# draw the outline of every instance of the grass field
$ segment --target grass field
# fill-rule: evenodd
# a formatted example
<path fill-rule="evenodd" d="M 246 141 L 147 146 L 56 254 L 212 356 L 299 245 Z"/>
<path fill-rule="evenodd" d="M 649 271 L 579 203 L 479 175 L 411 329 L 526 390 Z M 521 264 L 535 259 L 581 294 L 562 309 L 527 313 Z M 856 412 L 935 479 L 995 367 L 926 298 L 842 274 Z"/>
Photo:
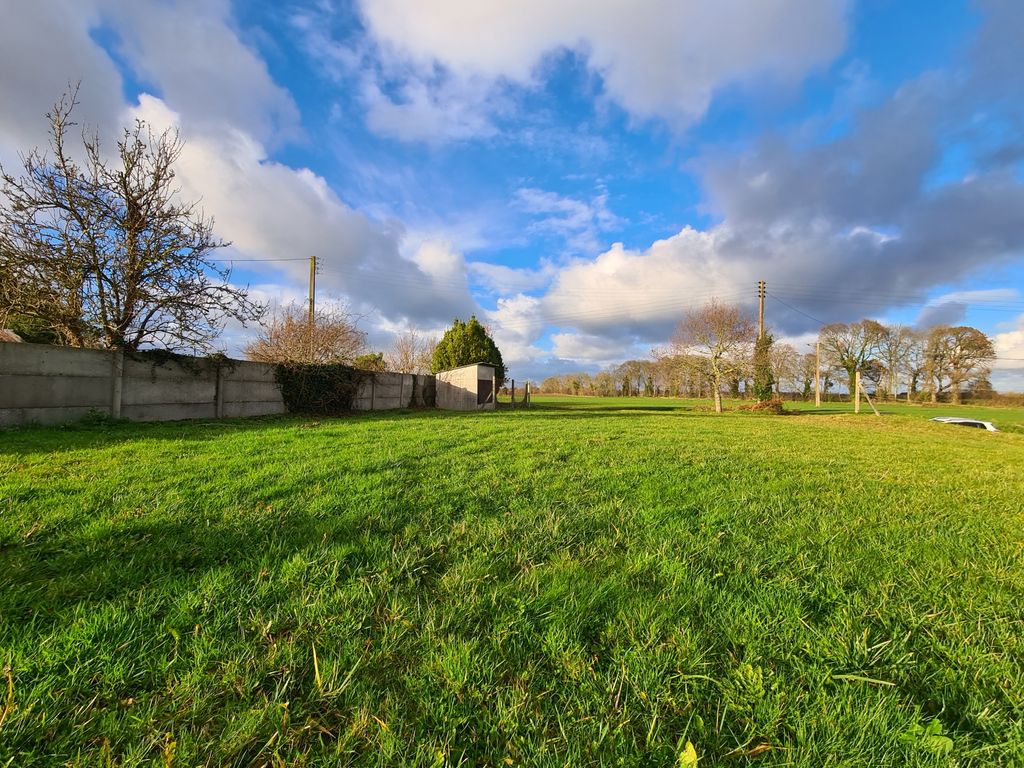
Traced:
<path fill-rule="evenodd" d="M 1024 410 L 973 411 L 1007 430 L 999 434 L 929 423 L 956 410 L 888 406 L 884 417 L 838 413 L 849 405 L 781 417 L 708 413 L 680 400 L 539 399 L 534 410 L 483 414 L 393 411 L 330 421 L 292 417 L 263 420 L 31 429 L 0 432 L 0 766 L 202 765 L 651 766 L 724 765 L 974 766 L 1024 764 Z"/>

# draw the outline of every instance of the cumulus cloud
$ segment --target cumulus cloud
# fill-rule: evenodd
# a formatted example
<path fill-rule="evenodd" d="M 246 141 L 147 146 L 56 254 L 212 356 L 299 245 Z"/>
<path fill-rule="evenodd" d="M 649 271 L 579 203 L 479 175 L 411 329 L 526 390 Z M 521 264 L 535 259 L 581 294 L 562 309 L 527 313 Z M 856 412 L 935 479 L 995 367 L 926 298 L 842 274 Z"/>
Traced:
<path fill-rule="evenodd" d="M 994 334 L 992 338 L 997 355 L 997 359 L 993 367 L 992 382 L 998 390 L 1024 392 L 1024 314 L 1020 314 L 1016 319 L 1009 330 Z"/>
<path fill-rule="evenodd" d="M 109 0 L 75 3 L 48 0 L 18 7 L 16 24 L 2 25 L 0 57 L 24 56 L 6 68 L 10 76 L 3 79 L 4 110 L 0 116 L 0 157 L 16 156 L 17 150 L 46 141 L 43 113 L 73 77 L 83 77 L 79 121 L 99 130 L 110 146 L 121 123 L 138 117 L 157 130 L 177 126 L 186 142 L 175 169 L 184 199 L 201 199 L 204 212 L 215 217 L 217 235 L 233 243 L 222 255 L 242 259 L 319 258 L 322 270 L 317 286 L 326 299 L 350 297 L 356 309 L 378 320 L 429 325 L 474 312 L 462 254 L 449 243 L 424 237 L 411 243 L 401 222 L 371 218 L 342 201 L 323 177 L 307 168 L 295 168 L 270 159 L 272 146 L 300 135 L 298 112 L 290 95 L 273 81 L 262 58 L 242 42 L 232 23 L 228 2 L 129 3 Z M 301 262 L 265 265 L 262 294 L 289 296 L 306 281 L 306 264 Z M 160 94 L 143 91 L 134 105 L 122 101 L 122 66 L 133 80 Z M 52 57 L 26 47 L 57 39 Z M 226 342 L 237 345 L 244 332 L 232 327 Z M 44 67 L 24 66 L 25 61 L 44 63 Z M 269 283 L 275 273 L 283 282 Z M 96 37 L 108 37 L 104 47 Z"/>
<path fill-rule="evenodd" d="M 632 355 L 624 355 L 622 345 L 603 335 L 599 335 L 579 333 L 558 333 L 552 335 L 552 354 L 557 358 L 599 365 L 606 365 Z"/>
<path fill-rule="evenodd" d="M 131 68 L 135 77 L 170 103 L 192 123 L 214 122 L 243 127 L 246 132 L 262 143 L 281 144 L 300 136 L 299 111 L 290 94 L 272 79 L 265 63 L 258 53 L 242 42 L 233 24 L 230 0 L 177 0 L 173 2 L 139 2 L 135 0 L 93 0 L 99 9 L 101 26 L 112 29 L 115 37 L 114 48 Z"/>
<path fill-rule="evenodd" d="M 502 353 L 504 362 L 513 369 L 544 357 L 546 353 L 533 344 L 543 331 L 545 322 L 539 307 L 538 298 L 519 294 L 518 295 L 499 299 L 496 308 L 483 314 L 483 319 L 491 330 L 492 337 Z"/>
<path fill-rule="evenodd" d="M 570 0 L 554 3 L 538 0 L 482 6 L 470 0 L 442 0 L 425 4 L 403 0 L 362 0 L 361 9 L 366 27 L 384 51 L 424 73 L 439 67 L 457 77 L 483 77 L 496 84 L 532 85 L 548 57 L 569 50 L 579 55 L 602 80 L 605 94 L 639 120 L 658 117 L 670 119 L 676 127 L 684 127 L 704 114 L 717 87 L 764 77 L 795 83 L 811 69 L 831 61 L 846 44 L 846 0 L 792 0 L 768 4 L 753 4 L 739 0 L 680 3 L 675 0 L 656 0 L 637 6 L 610 0 Z"/>
<path fill-rule="evenodd" d="M 984 267 L 1018 262 L 1024 252 L 1024 187 L 1017 166 L 992 164 L 993 138 L 973 147 L 977 164 L 967 173 L 937 181 L 933 172 L 943 166 L 943 148 L 952 137 L 970 136 L 979 110 L 986 107 L 988 117 L 1011 120 L 1005 100 L 978 102 L 980 92 L 993 97 L 998 85 L 970 59 L 959 72 L 926 74 L 904 84 L 882 103 L 861 108 L 850 117 L 848 130 L 826 141 L 817 137 L 817 123 L 761 138 L 745 151 L 710 148 L 695 165 L 720 221 L 704 230 L 687 228 L 642 250 L 617 245 L 589 259 L 577 259 L 561 269 L 540 304 L 553 325 L 620 342 L 624 355 L 633 344 L 664 339 L 684 311 L 714 296 L 754 308 L 756 280 L 768 280 L 770 321 L 777 333 L 793 335 L 815 329 L 820 323 L 882 315 L 894 308 L 920 306 L 933 288 L 975 274 Z M 927 321 L 959 319 L 969 304 L 992 298 L 970 293 L 944 295 L 921 319 Z M 1017 19 L 1023 14 L 1006 4 L 999 7 Z M 993 14 L 987 27 L 1010 22 Z M 1009 130 L 1001 139 L 1012 144 L 1018 134 Z"/>
<path fill-rule="evenodd" d="M 6 166 L 16 166 L 17 152 L 45 142 L 45 114 L 70 84 L 81 80 L 80 106 L 76 112 L 77 122 L 97 128 L 103 135 L 110 136 L 118 124 L 117 117 L 121 109 L 122 78 L 114 62 L 106 56 L 97 55 L 97 45 L 89 38 L 89 30 L 99 23 L 99 9 L 70 0 L 45 2 L 19 3 L 17 10 L 17 23 L 12 23 L 12 9 L 4 10 L 5 23 L 0 24 L 0 69 L 5 73 L 0 82 L 0 161 Z M 49 49 L 46 55 L 39 55 L 41 44 Z"/>

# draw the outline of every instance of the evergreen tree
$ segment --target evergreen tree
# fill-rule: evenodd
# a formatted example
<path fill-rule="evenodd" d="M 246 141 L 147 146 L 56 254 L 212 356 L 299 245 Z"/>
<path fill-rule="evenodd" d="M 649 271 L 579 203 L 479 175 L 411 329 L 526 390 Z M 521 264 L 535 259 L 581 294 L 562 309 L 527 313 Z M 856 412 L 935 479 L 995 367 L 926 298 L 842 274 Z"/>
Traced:
<path fill-rule="evenodd" d="M 494 365 L 499 387 L 504 383 L 506 371 L 500 352 L 482 324 L 472 315 L 467 322 L 455 318 L 451 328 L 447 330 L 435 349 L 432 364 L 432 372 L 438 372 L 476 363 L 488 363 Z"/>
<path fill-rule="evenodd" d="M 766 402 L 772 400 L 774 382 L 772 372 L 770 354 L 773 339 L 770 334 L 765 333 L 755 341 L 753 360 L 753 388 L 755 399 L 759 402 Z"/>

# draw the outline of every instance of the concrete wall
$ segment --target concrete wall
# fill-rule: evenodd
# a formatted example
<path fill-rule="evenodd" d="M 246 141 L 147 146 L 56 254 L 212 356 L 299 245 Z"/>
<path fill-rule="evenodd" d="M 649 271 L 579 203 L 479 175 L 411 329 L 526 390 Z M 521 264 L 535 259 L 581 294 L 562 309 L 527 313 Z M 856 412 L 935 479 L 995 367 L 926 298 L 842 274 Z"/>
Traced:
<path fill-rule="evenodd" d="M 232 360 L 218 365 L 209 359 L 195 358 L 182 363 L 172 360 L 160 362 L 137 358 L 118 352 L 32 344 L 0 343 L 0 426 L 62 423 L 79 419 L 94 409 L 118 418 L 143 421 L 249 416 L 283 413 L 286 409 L 274 378 L 274 365 Z"/>
<path fill-rule="evenodd" d="M 433 376 L 392 373 L 376 373 L 366 375 L 359 388 L 353 401 L 353 409 L 358 411 L 375 410 L 385 410 L 412 407 L 433 407 L 435 403 L 435 382 Z"/>
<path fill-rule="evenodd" d="M 55 424 L 78 420 L 94 410 L 116 417 L 139 421 L 151 421 L 250 416 L 285 413 L 285 406 L 274 375 L 275 365 L 234 360 L 217 363 L 206 358 L 190 358 L 182 362 L 170 359 L 158 362 L 117 352 L 21 343 L 0 343 L 0 427 L 27 424 Z M 434 406 L 436 389 L 434 376 L 390 373 L 366 374 L 353 403 L 354 410 L 377 410 Z"/>
<path fill-rule="evenodd" d="M 437 384 L 436 403 L 438 408 L 459 411 L 492 410 L 496 407 L 492 398 L 485 404 L 478 404 L 478 382 L 485 380 L 493 383 L 494 369 L 489 366 L 470 365 L 436 374 Z"/>

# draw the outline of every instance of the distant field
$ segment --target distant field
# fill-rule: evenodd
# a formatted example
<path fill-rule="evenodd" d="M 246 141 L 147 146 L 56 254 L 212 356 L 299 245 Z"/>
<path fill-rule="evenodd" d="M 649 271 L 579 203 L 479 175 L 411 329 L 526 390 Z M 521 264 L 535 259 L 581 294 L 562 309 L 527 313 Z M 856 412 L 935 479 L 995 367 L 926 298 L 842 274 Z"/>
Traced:
<path fill-rule="evenodd" d="M 245 421 L 78 427 L 0 432 L 0 766 L 201 765 L 686 766 L 689 742 L 701 765 L 974 766 L 1024 764 L 1024 410 L 969 410 L 1007 430 L 997 435 L 927 422 L 958 409 L 886 406 L 884 418 L 849 414 L 850 404 L 785 417 L 708 412 L 695 400 L 537 398 L 534 410 L 480 414 L 385 412 L 335 420 L 288 417 Z"/>
<path fill-rule="evenodd" d="M 958 416 L 992 421 L 998 428 L 1024 432 L 1024 407 L 1010 407 L 975 405 L 926 404 L 898 402 L 879 402 L 874 405 L 883 416 L 896 415 L 928 419 L 938 416 Z M 689 410 L 704 411 L 714 409 L 711 400 L 658 397 L 600 397 L 553 395 L 535 395 L 533 399 L 535 404 L 553 408 L 570 408 L 576 410 L 614 410 L 629 409 L 658 411 Z M 798 401 L 784 401 L 785 408 L 804 414 L 854 414 L 854 404 L 849 402 L 824 402 L 819 407 L 812 402 Z M 733 410 L 751 401 L 733 401 L 725 400 L 724 408 Z M 861 414 L 874 414 L 866 401 L 862 401 Z"/>

